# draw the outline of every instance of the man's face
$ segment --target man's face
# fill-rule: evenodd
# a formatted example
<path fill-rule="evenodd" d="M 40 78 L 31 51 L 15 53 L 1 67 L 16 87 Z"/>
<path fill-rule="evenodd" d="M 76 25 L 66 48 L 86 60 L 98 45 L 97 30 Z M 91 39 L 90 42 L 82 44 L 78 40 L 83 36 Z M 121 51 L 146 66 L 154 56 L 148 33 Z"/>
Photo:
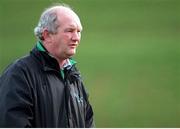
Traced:
<path fill-rule="evenodd" d="M 63 15 L 61 11 L 61 13 L 57 12 L 58 16 L 58 21 L 60 26 L 59 26 L 56 34 L 51 34 L 51 41 L 52 49 L 51 53 L 56 57 L 60 59 L 66 59 L 72 56 L 76 53 L 76 49 L 79 43 L 81 38 L 81 34 L 82 28 L 80 21 L 77 15 L 72 12 L 64 12 Z"/>

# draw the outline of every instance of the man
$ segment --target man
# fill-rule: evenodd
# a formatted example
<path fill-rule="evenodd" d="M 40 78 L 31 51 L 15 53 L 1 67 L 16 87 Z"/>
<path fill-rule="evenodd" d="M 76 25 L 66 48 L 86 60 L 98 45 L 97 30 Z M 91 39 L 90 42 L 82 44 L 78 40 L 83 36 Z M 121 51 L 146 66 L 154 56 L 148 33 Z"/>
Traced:
<path fill-rule="evenodd" d="M 79 73 L 75 66 L 76 62 L 71 57 L 76 53 L 76 49 L 79 44 L 81 36 L 82 26 L 79 18 L 75 12 L 70 7 L 63 5 L 56 5 L 45 10 L 41 16 L 38 25 L 35 29 L 35 34 L 38 38 L 38 41 L 35 47 L 30 53 L 29 55 L 18 60 L 7 68 L 0 78 L 0 127 L 79 127 L 94 127 L 93 116 L 93 112 L 88 99 L 88 96 L 84 87 Z"/>

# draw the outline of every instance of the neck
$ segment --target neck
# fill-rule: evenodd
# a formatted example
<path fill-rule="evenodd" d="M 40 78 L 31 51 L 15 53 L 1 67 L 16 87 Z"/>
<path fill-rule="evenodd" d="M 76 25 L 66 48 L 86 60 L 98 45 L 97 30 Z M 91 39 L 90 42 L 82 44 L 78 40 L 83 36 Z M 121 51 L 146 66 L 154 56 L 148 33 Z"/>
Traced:
<path fill-rule="evenodd" d="M 63 59 L 63 60 L 58 59 L 55 57 L 59 64 L 59 67 L 62 68 L 63 68 L 64 65 L 67 61 L 67 59 Z"/>
<path fill-rule="evenodd" d="M 50 54 L 51 56 L 56 59 L 59 65 L 59 68 L 63 68 L 64 64 L 66 64 L 68 60 L 69 59 L 64 59 L 63 57 L 63 59 L 56 56 L 51 53 Z"/>

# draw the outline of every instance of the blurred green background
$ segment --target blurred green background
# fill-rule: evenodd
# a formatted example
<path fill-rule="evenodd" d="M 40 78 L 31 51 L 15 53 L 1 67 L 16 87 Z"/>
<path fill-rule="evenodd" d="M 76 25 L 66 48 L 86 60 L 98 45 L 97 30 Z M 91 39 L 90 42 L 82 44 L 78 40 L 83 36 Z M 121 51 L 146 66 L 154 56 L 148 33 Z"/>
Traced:
<path fill-rule="evenodd" d="M 78 49 L 78 52 L 74 58 L 77 60 L 79 68 L 83 77 L 84 82 L 90 94 L 90 100 L 94 108 L 96 127 L 180 127 L 180 0 L 0 0 L 0 73 L 2 73 L 4 68 L 9 64 L 18 58 L 27 54 L 36 43 L 36 39 L 33 33 L 33 29 L 37 25 L 41 12 L 47 7 L 53 3 L 59 2 L 63 2 L 73 7 L 80 17 L 84 28 L 82 35 L 81 43 Z"/>

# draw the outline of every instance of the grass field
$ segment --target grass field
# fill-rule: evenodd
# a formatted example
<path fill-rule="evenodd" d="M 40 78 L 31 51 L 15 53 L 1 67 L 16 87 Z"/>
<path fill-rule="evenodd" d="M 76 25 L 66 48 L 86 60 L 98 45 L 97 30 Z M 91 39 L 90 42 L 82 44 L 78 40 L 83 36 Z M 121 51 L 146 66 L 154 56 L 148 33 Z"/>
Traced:
<path fill-rule="evenodd" d="M 90 94 L 90 99 L 94 109 L 96 124 L 97 127 L 180 127 L 180 39 L 180 0 L 58 0 L 60 1 L 71 5 L 81 18 L 84 30 L 83 30 L 81 43 L 78 49 L 78 52 L 74 58 L 77 60 L 79 69 L 80 69 L 85 83 Z M 56 0 L 0 0 L 0 73 L 2 73 L 3 69 L 10 63 L 16 59 L 28 53 L 30 49 L 35 45 L 36 39 L 33 34 L 33 30 L 37 23 L 40 15 L 44 8 L 54 2 L 59 2 Z"/>

